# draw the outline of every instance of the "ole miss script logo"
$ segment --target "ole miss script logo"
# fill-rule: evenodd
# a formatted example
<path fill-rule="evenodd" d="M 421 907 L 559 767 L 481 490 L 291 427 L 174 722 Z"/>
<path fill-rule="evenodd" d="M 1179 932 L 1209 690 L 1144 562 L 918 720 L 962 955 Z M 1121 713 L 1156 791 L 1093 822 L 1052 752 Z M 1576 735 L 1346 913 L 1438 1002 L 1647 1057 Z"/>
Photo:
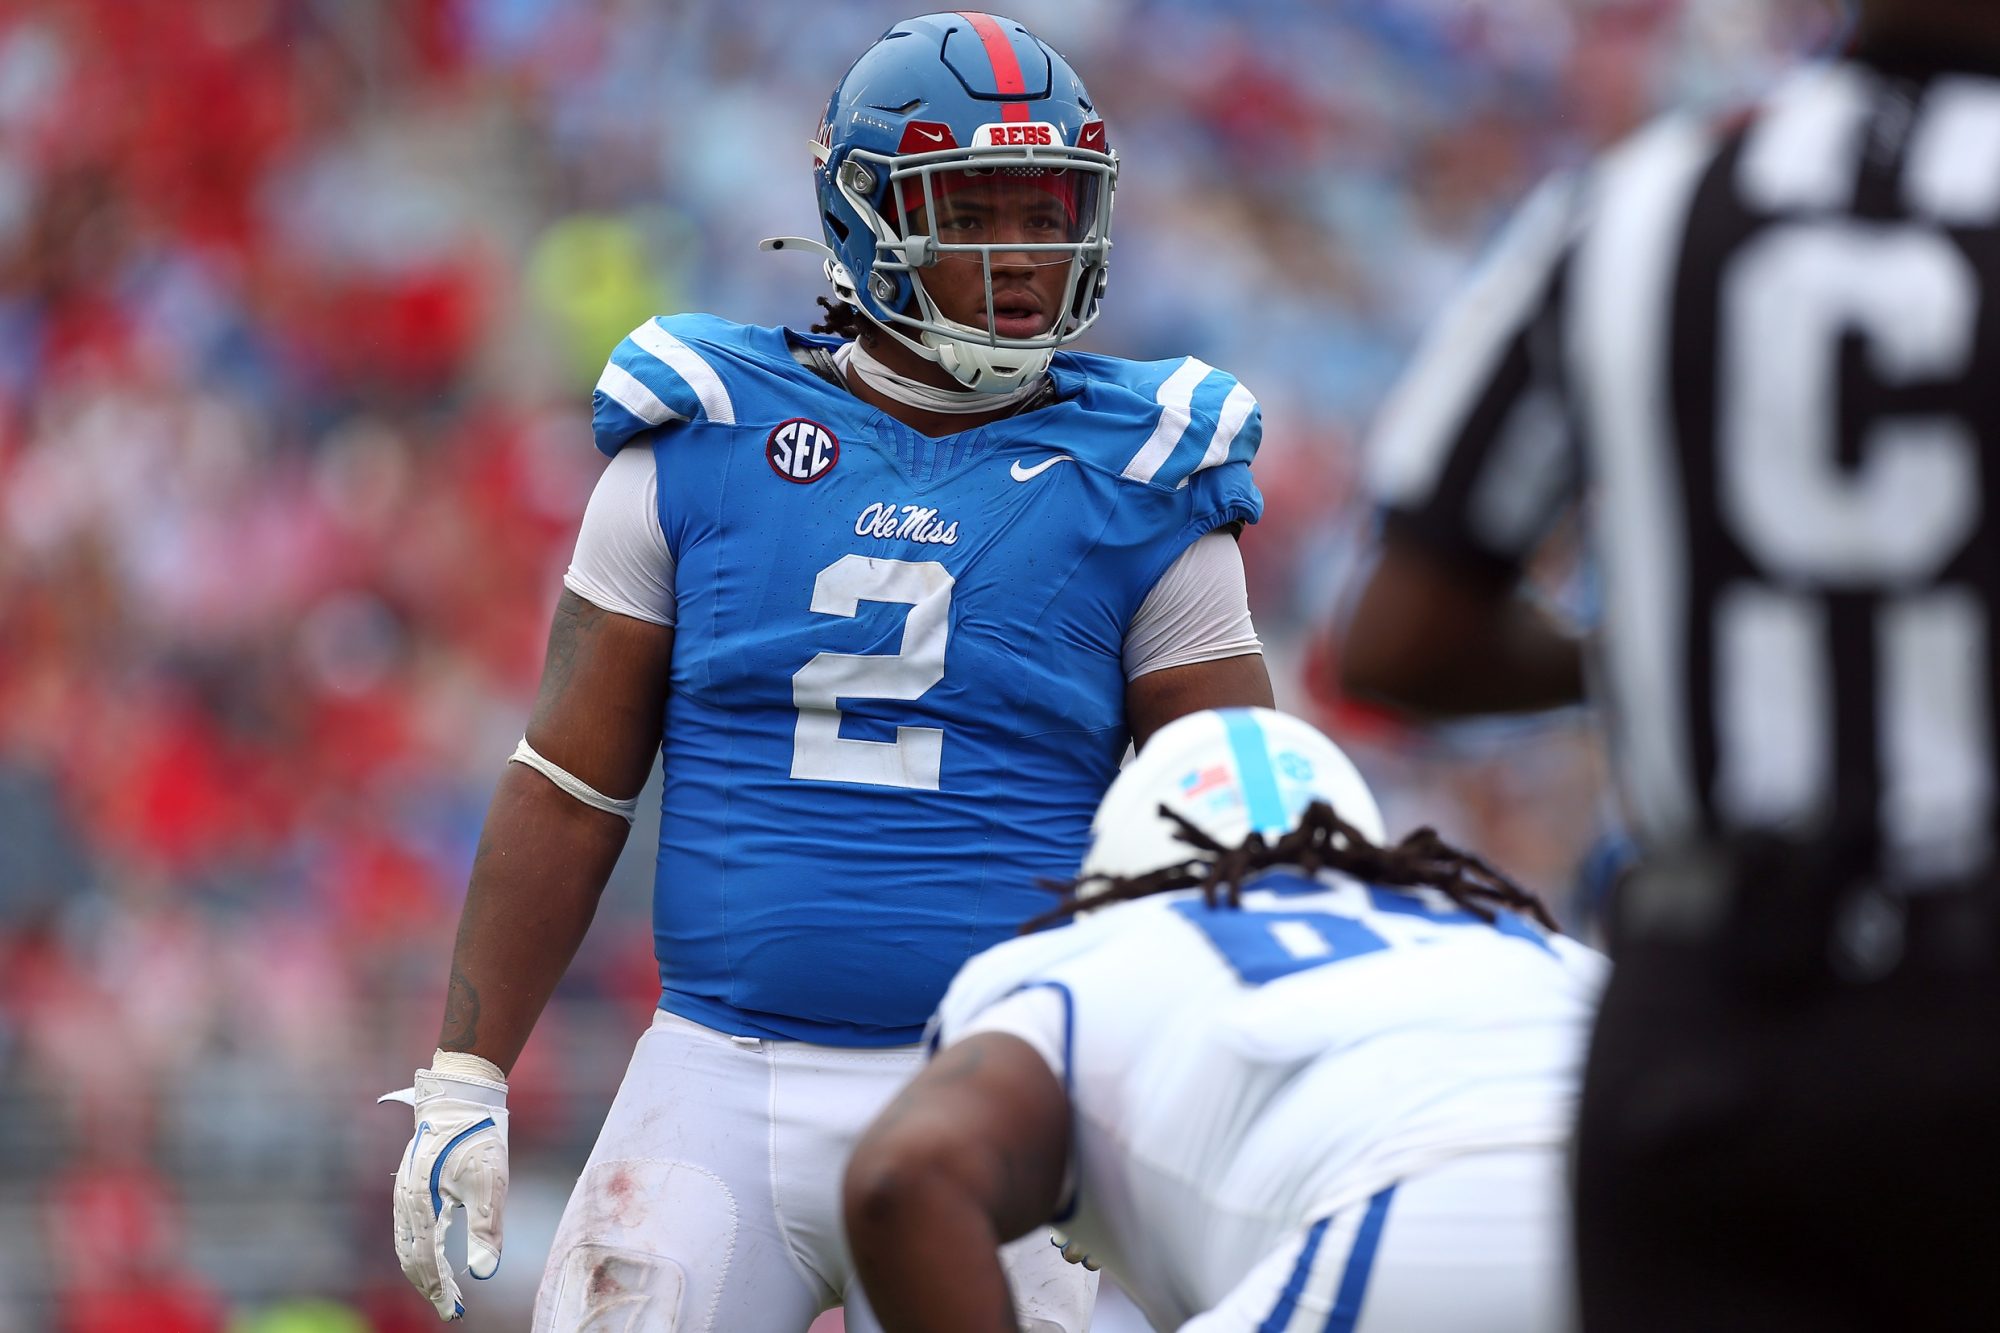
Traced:
<path fill-rule="evenodd" d="M 767 462 L 779 477 L 797 484 L 807 484 L 819 479 L 832 469 L 839 457 L 839 441 L 830 431 L 818 423 L 798 417 L 779 424 L 767 437 L 766 452 Z"/>

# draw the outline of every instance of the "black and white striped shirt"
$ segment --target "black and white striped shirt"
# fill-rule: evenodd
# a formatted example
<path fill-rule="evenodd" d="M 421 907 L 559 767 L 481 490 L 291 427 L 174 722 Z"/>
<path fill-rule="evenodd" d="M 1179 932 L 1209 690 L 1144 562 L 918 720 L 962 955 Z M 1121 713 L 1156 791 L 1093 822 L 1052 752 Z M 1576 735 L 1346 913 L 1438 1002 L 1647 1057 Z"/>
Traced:
<path fill-rule="evenodd" d="M 1751 112 L 1721 126 L 1679 117 L 1658 123 L 1579 178 L 1549 184 L 1526 208 L 1486 269 L 1435 333 L 1383 415 L 1370 467 L 1394 539 L 1417 542 L 1510 577 L 1579 494 L 1606 603 L 1595 662 L 1620 786 L 1641 841 L 1658 848 L 1753 830 L 1835 841 L 1898 879 L 1970 876 L 1992 863 L 1999 683 L 1993 640 L 2000 568 L 2000 404 L 2000 250 L 2000 75 L 1883 57 L 1800 71 Z"/>

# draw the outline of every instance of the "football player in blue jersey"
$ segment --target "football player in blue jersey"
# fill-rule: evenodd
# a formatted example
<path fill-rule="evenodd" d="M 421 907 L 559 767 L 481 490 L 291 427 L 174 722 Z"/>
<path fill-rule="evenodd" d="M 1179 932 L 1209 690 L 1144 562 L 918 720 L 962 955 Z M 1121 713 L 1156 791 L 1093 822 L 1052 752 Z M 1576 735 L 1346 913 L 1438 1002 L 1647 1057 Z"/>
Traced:
<path fill-rule="evenodd" d="M 595 394 L 595 440 L 611 460 L 590 502 L 553 627 L 539 697 L 491 806 L 462 913 L 439 1052 L 406 1092 L 418 1122 L 395 1184 L 396 1243 L 404 1270 L 446 1319 L 464 1309 L 441 1239 L 455 1209 L 467 1211 L 470 1273 L 488 1277 L 498 1264 L 507 1173 L 505 1077 L 586 929 L 657 751 L 665 773 L 654 910 L 662 994 L 560 1226 L 536 1305 L 536 1328 L 803 1330 L 819 1311 L 846 1301 L 850 1329 L 875 1327 L 857 1293 L 839 1225 L 839 1172 L 855 1137 L 919 1065 L 921 1028 L 959 965 L 1032 913 L 1037 879 L 1068 873 L 1124 751 L 1183 713 L 1271 700 L 1233 535 L 1262 509 L 1248 469 L 1261 432 L 1256 400 L 1235 379 L 1193 358 L 1141 364 L 1068 350 L 1095 319 L 1103 292 L 1117 164 L 1100 115 L 1068 62 L 1016 23 L 974 12 L 902 22 L 863 55 L 834 93 L 814 149 L 824 243 L 782 240 L 823 256 L 838 314 L 824 333 L 748 327 L 703 314 L 650 319 L 616 349 Z M 1014 1298 L 1030 1328 L 1083 1329 L 1092 1286 L 1041 1239 L 1029 1237 L 1009 1262 Z"/>

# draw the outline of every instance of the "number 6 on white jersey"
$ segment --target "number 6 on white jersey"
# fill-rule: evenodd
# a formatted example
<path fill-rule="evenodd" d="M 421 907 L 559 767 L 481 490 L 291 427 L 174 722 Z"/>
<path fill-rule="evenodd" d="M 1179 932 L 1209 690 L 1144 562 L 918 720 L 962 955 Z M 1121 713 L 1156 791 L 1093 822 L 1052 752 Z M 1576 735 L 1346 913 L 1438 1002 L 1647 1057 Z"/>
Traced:
<path fill-rule="evenodd" d="M 798 711 L 791 774 L 796 780 L 845 782 L 923 790 L 939 790 L 943 735 L 939 728 L 897 726 L 894 743 L 841 737 L 841 697 L 914 701 L 943 679 L 953 578 L 941 563 L 871 558 L 849 553 L 821 571 L 815 580 L 811 611 L 852 619 L 862 601 L 910 605 L 899 652 L 891 654 L 819 653 L 792 677 L 794 702 Z"/>

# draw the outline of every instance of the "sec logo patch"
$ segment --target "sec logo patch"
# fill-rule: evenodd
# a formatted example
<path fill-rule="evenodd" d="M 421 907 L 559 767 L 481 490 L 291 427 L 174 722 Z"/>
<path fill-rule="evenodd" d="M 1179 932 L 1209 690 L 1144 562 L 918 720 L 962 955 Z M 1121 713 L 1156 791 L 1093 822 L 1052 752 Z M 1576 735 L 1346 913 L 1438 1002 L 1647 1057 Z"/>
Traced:
<path fill-rule="evenodd" d="M 767 437 L 766 454 L 769 465 L 779 477 L 797 484 L 807 484 L 818 480 L 833 468 L 839 458 L 839 441 L 827 428 L 812 420 L 797 418 L 780 423 Z"/>

